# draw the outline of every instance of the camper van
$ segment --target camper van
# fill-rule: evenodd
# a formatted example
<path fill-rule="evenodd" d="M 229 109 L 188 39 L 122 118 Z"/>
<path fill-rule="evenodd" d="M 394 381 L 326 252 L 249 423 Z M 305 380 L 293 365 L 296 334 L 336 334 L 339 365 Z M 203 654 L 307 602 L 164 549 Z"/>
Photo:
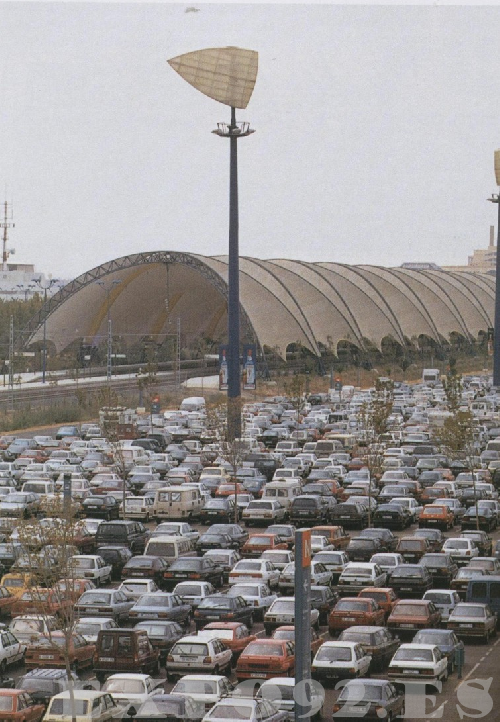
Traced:
<path fill-rule="evenodd" d="M 199 489 L 196 487 L 187 484 L 182 486 L 172 486 L 157 490 L 155 496 L 153 508 L 153 516 L 157 521 L 165 519 L 172 520 L 184 520 L 191 519 L 198 516 L 204 504 L 204 499 Z"/>
<path fill-rule="evenodd" d="M 289 480 L 272 481 L 264 486 L 262 497 L 263 500 L 273 500 L 278 501 L 280 505 L 288 511 L 292 503 L 293 499 L 301 494 L 302 485 L 298 479 L 291 479 Z"/>
<path fill-rule="evenodd" d="M 181 402 L 180 409 L 182 411 L 186 411 L 190 412 L 193 411 L 197 412 L 205 410 L 205 399 L 202 397 L 187 397 Z"/>
<path fill-rule="evenodd" d="M 433 385 L 437 384 L 440 380 L 440 369 L 423 369 L 422 379 L 422 383 L 428 385 Z"/>

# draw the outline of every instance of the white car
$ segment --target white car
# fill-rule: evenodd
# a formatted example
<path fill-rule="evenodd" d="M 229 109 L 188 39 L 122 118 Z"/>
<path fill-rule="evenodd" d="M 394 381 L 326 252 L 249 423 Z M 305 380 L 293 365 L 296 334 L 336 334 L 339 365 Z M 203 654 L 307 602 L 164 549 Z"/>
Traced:
<path fill-rule="evenodd" d="M 130 496 L 125 499 L 125 516 L 130 519 L 136 519 L 148 522 L 153 512 L 154 499 L 149 496 Z M 120 510 L 123 510 L 123 501 L 120 505 Z"/>
<path fill-rule="evenodd" d="M 201 702 L 205 705 L 205 709 L 211 707 L 223 698 L 229 696 L 233 690 L 233 686 L 226 676 L 219 675 L 194 674 L 182 676 L 172 690 L 170 694 L 191 697 L 195 702 Z"/>
<path fill-rule="evenodd" d="M 208 596 L 217 592 L 212 584 L 208 582 L 190 581 L 185 581 L 177 584 L 173 590 L 173 594 L 179 596 L 183 602 L 189 604 L 194 607 L 196 607 Z"/>
<path fill-rule="evenodd" d="M 333 576 L 333 581 L 336 581 L 349 563 L 349 558 L 346 552 L 337 550 L 335 551 L 331 551 L 319 552 L 314 555 L 313 561 L 321 562 L 327 570 L 331 572 Z"/>
<path fill-rule="evenodd" d="M 111 581 L 112 566 L 107 564 L 101 556 L 97 555 L 75 555 L 70 558 L 69 563 L 74 572 L 81 578 L 90 579 L 98 586 L 101 584 L 105 584 Z"/>
<path fill-rule="evenodd" d="M 227 592 L 228 596 L 241 596 L 245 601 L 253 606 L 255 618 L 263 619 L 264 614 L 271 605 L 277 599 L 277 595 L 272 593 L 267 585 L 259 582 L 249 582 L 233 584 Z"/>
<path fill-rule="evenodd" d="M 356 642 L 340 641 L 326 641 L 321 646 L 316 654 L 311 666 L 311 671 L 314 679 L 318 680 L 335 678 L 339 677 L 343 679 L 348 676 L 359 677 L 364 677 L 368 672 L 372 660 L 372 656 L 366 653 L 362 645 Z"/>
<path fill-rule="evenodd" d="M 212 709 L 203 717 L 202 722 L 224 722 L 240 720 L 247 722 L 284 722 L 289 718 L 287 712 L 279 711 L 277 705 L 269 700 L 263 699 L 255 699 L 251 697 L 235 697 L 227 697 L 216 703 Z"/>
<path fill-rule="evenodd" d="M 311 562 L 310 574 L 311 576 L 311 584 L 323 586 L 328 586 L 332 580 L 332 573 L 320 562 L 314 559 Z M 287 565 L 280 574 L 279 581 L 279 589 L 283 592 L 293 591 L 295 587 L 295 564 L 294 562 Z"/>
<path fill-rule="evenodd" d="M 93 690 L 74 690 L 73 699 L 77 712 L 75 722 L 106 722 L 120 718 L 124 708 L 116 703 L 110 694 L 92 689 Z M 53 696 L 49 703 L 48 709 L 43 718 L 44 722 L 66 722 L 72 718 L 72 702 L 69 690 Z"/>
<path fill-rule="evenodd" d="M 387 582 L 387 574 L 382 570 L 378 564 L 362 562 L 349 562 L 339 577 L 338 587 L 338 591 L 346 593 L 353 596 L 366 587 L 370 586 L 375 587 L 385 587 Z"/>
<path fill-rule="evenodd" d="M 89 643 L 96 643 L 99 631 L 104 630 L 117 628 L 118 626 L 117 622 L 112 618 L 98 617 L 80 617 L 75 627 L 75 633 L 82 635 Z"/>
<path fill-rule="evenodd" d="M 449 554 L 452 560 L 458 564 L 466 564 L 473 558 L 479 556 L 479 550 L 473 540 L 464 538 L 448 538 L 442 546 L 442 552 Z"/>
<path fill-rule="evenodd" d="M 321 551 L 330 551 L 336 549 L 333 545 L 329 543 L 327 537 L 320 535 L 311 535 L 311 552 L 314 554 L 318 553 Z"/>
<path fill-rule="evenodd" d="M 447 622 L 452 611 L 461 600 L 457 592 L 449 589 L 432 589 L 425 592 L 422 598 L 423 600 L 427 600 L 433 602 L 435 606 L 441 613 L 441 622 Z"/>
<path fill-rule="evenodd" d="M 286 518 L 286 509 L 278 501 L 267 499 L 258 499 L 250 502 L 246 508 L 242 511 L 242 519 L 245 523 L 245 527 L 254 523 L 258 524 L 262 522 L 263 524 L 278 523 L 282 521 Z"/>
<path fill-rule="evenodd" d="M 285 626 L 294 625 L 295 621 L 295 599 L 293 596 L 287 597 L 282 596 L 275 600 L 264 616 L 264 625 L 266 636 L 270 636 L 271 632 L 279 626 Z M 319 612 L 316 608 L 310 610 L 311 625 L 317 629 L 319 628 Z"/>
<path fill-rule="evenodd" d="M 0 675 L 6 668 L 6 667 L 20 662 L 24 663 L 24 658 L 26 650 L 26 645 L 19 642 L 17 638 L 7 628 L 0 631 Z"/>
<path fill-rule="evenodd" d="M 129 598 L 137 601 L 142 595 L 158 591 L 160 591 L 158 587 L 154 581 L 150 579 L 144 579 L 130 578 L 123 581 L 118 588 L 118 590 L 124 593 Z"/>
<path fill-rule="evenodd" d="M 198 540 L 200 535 L 198 531 L 192 528 L 190 524 L 186 522 L 181 522 L 167 521 L 159 524 L 153 531 L 151 535 L 152 537 L 161 535 L 176 536 L 181 536 L 189 539 L 194 543 Z"/>
<path fill-rule="evenodd" d="M 138 673 L 117 673 L 108 677 L 102 688 L 102 692 L 108 692 L 118 704 L 127 704 L 132 705 L 137 709 L 139 705 L 145 702 L 155 694 L 163 693 L 164 680 L 160 679 L 153 679 L 150 675 Z"/>
<path fill-rule="evenodd" d="M 404 559 L 402 555 L 398 553 L 381 552 L 373 555 L 370 559 L 370 563 L 377 564 L 388 576 L 392 572 L 395 567 L 404 564 Z"/>
<path fill-rule="evenodd" d="M 253 560 L 242 559 L 236 563 L 229 575 L 229 585 L 243 582 L 259 580 L 267 584 L 271 589 L 277 587 L 279 582 L 280 572 L 271 562 L 259 559 Z"/>
<path fill-rule="evenodd" d="M 448 664 L 447 657 L 441 653 L 438 647 L 434 645 L 410 643 L 401 645 L 394 655 L 389 665 L 388 672 L 388 679 L 394 681 L 403 683 L 407 679 L 420 680 L 427 683 L 432 680 L 440 680 L 445 681 L 448 676 Z"/>
<path fill-rule="evenodd" d="M 423 508 L 413 497 L 394 497 L 391 501 L 391 503 L 396 503 L 402 506 L 407 508 L 410 514 L 411 523 L 415 523 L 418 519 L 418 517 Z"/>
<path fill-rule="evenodd" d="M 287 564 L 294 562 L 294 554 L 292 551 L 282 550 L 275 549 L 277 550 L 270 549 L 262 553 L 260 557 L 261 560 L 265 560 L 270 562 L 280 571 L 284 569 Z"/>
<path fill-rule="evenodd" d="M 193 635 L 189 635 L 176 642 L 169 652 L 166 663 L 167 680 L 171 682 L 188 672 L 225 673 L 228 677 L 231 673 L 232 653 L 219 639 L 210 639 Z"/>

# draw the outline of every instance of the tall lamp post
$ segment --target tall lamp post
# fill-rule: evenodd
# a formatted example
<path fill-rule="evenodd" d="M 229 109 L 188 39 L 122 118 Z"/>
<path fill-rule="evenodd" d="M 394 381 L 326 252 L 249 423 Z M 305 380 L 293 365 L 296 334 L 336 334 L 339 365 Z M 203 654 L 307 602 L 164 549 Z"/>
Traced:
<path fill-rule="evenodd" d="M 199 91 L 231 108 L 231 117 L 230 124 L 218 123 L 214 134 L 230 140 L 229 234 L 228 285 L 228 386 L 227 398 L 228 442 L 241 436 L 240 334 L 239 283 L 239 223 L 238 200 L 237 140 L 254 132 L 247 122 L 236 122 L 236 108 L 246 109 L 256 82 L 258 63 L 258 55 L 256 51 L 231 47 L 205 49 L 185 54 L 168 60 L 169 65 L 189 83 Z"/>
<path fill-rule="evenodd" d="M 500 192 L 491 196 L 492 197 L 487 200 L 498 205 L 497 235 L 496 270 L 495 307 L 494 327 L 493 351 L 493 385 L 500 388 Z M 497 186 L 500 188 L 500 150 L 496 150 L 494 154 L 494 167 Z"/>
<path fill-rule="evenodd" d="M 58 279 L 49 279 L 48 281 L 40 279 L 36 279 L 35 284 L 39 286 L 44 292 L 44 308 L 43 335 L 42 370 L 42 383 L 44 384 L 46 381 L 46 360 L 47 356 L 46 343 L 46 311 L 45 307 L 47 302 L 47 294 L 49 289 L 55 284 L 59 283 Z"/>
<path fill-rule="evenodd" d="M 107 383 L 110 384 L 112 375 L 112 322 L 110 314 L 110 293 L 112 288 L 122 282 L 121 279 L 116 279 L 107 284 L 102 279 L 94 282 L 103 288 L 106 294 L 107 310 Z"/>

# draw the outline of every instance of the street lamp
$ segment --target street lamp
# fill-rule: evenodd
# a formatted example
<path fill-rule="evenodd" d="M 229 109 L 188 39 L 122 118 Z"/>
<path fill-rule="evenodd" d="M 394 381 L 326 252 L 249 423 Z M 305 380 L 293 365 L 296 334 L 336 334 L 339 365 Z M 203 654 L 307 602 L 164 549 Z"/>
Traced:
<path fill-rule="evenodd" d="M 493 343 L 494 347 L 493 358 L 493 385 L 500 388 L 500 193 L 494 194 L 487 200 L 498 205 L 497 236 L 496 270 L 495 306 L 494 329 L 494 334 Z M 494 167 L 497 186 L 500 186 L 500 150 L 496 150 L 494 154 Z"/>
<path fill-rule="evenodd" d="M 105 281 L 101 280 L 96 281 L 96 284 L 100 285 L 105 291 L 107 300 L 107 382 L 110 383 L 112 374 L 112 323 L 110 315 L 110 293 L 112 288 L 122 282 L 121 279 L 116 279 L 107 285 Z"/>
<path fill-rule="evenodd" d="M 47 302 L 47 293 L 50 288 L 54 285 L 59 282 L 58 279 L 49 279 L 48 282 L 41 279 L 33 279 L 36 285 L 38 285 L 44 292 L 44 310 L 43 333 L 42 372 L 42 383 L 44 384 L 46 381 L 46 359 L 47 355 L 46 350 L 46 321 L 47 315 L 45 307 Z"/>
<path fill-rule="evenodd" d="M 247 107 L 255 85 L 258 66 L 258 55 L 256 51 L 233 47 L 205 49 L 185 54 L 168 60 L 169 65 L 191 85 L 209 97 L 231 107 L 231 124 L 219 123 L 214 132 L 217 136 L 230 139 L 229 243 L 228 276 L 228 387 L 227 401 L 228 440 L 232 441 L 241 436 L 240 338 L 239 279 L 239 241 L 237 143 L 238 138 L 245 137 L 253 133 L 248 123 L 236 122 L 235 108 L 243 109 Z"/>

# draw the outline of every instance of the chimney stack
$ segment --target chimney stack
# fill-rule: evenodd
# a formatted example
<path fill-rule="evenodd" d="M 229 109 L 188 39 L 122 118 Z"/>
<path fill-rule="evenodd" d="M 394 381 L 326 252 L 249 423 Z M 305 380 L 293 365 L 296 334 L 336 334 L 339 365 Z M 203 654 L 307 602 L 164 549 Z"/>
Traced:
<path fill-rule="evenodd" d="M 490 248 L 492 248 L 495 246 L 494 235 L 495 226 L 490 226 Z"/>

